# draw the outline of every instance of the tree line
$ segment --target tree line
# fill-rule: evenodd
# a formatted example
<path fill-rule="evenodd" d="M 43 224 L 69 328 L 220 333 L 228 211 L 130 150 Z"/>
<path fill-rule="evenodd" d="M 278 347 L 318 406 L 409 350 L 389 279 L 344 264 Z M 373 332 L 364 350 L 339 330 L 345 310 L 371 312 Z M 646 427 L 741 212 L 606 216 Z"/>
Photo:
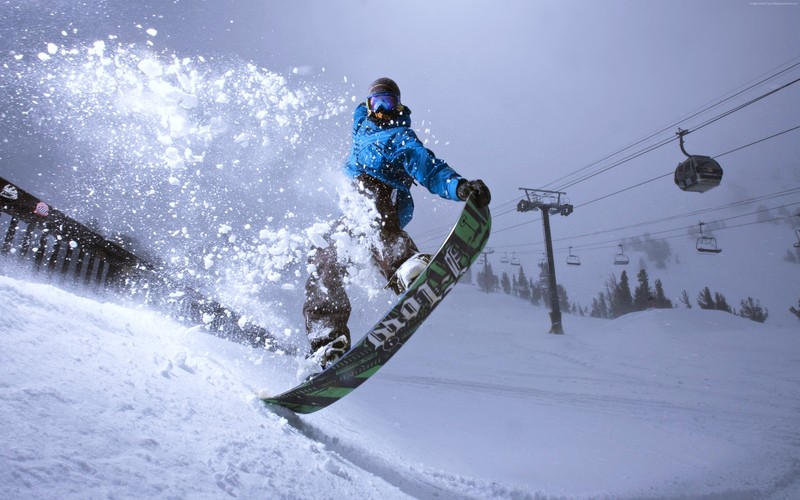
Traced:
<path fill-rule="evenodd" d="M 619 279 L 612 273 L 605 285 L 605 290 L 601 291 L 593 301 L 590 316 L 604 318 L 615 318 L 632 312 L 641 311 L 651 308 L 673 308 L 673 302 L 666 297 L 661 279 L 655 279 L 653 287 L 650 286 L 649 277 L 646 269 L 641 269 L 637 275 L 638 284 L 632 293 L 627 271 L 622 272 Z"/>
<path fill-rule="evenodd" d="M 652 289 L 649 284 L 649 277 L 646 269 L 641 269 L 637 275 L 638 284 L 632 293 L 626 271 L 622 271 L 619 281 L 613 273 L 606 283 L 605 290 L 600 292 L 593 302 L 590 315 L 594 317 L 607 318 L 615 318 L 631 312 L 640 311 L 652 308 L 671 308 L 675 307 L 670 299 L 666 297 L 661 280 L 656 279 Z M 768 317 L 768 309 L 762 306 L 759 301 L 749 297 L 740 301 L 740 307 L 738 311 L 730 306 L 724 295 L 719 292 L 712 293 L 709 287 L 705 287 L 699 293 L 696 299 L 697 305 L 702 309 L 723 311 L 737 315 L 750 320 L 763 323 Z M 688 308 L 692 308 L 692 303 L 685 289 L 679 300 Z"/>
<path fill-rule="evenodd" d="M 612 319 L 634 312 L 655 308 L 669 309 L 677 307 L 666 295 L 662 281 L 656 278 L 651 286 L 650 277 L 646 269 L 641 268 L 636 276 L 636 285 L 632 288 L 627 272 L 623 270 L 618 279 L 614 273 L 607 280 L 604 287 L 593 300 L 590 310 L 586 310 L 579 304 L 570 302 L 566 289 L 561 285 L 557 286 L 559 302 L 562 311 L 584 316 L 588 313 L 592 317 Z M 523 266 L 519 266 L 517 273 L 509 275 L 505 270 L 499 277 L 494 273 L 491 264 L 487 262 L 477 274 L 477 282 L 480 289 L 489 293 L 500 292 L 527 300 L 537 305 L 550 303 L 547 268 L 546 263 L 539 263 L 539 276 L 535 280 L 525 273 Z M 762 306 L 758 300 L 749 297 L 740 301 L 738 310 L 732 307 L 721 292 L 711 292 L 710 287 L 705 287 L 697 295 L 695 302 L 702 309 L 725 311 L 761 323 L 765 322 L 769 315 L 768 309 Z M 685 289 L 679 299 L 687 308 L 693 308 L 693 303 Z M 800 299 L 797 307 L 789 309 L 800 319 Z"/>
<path fill-rule="evenodd" d="M 539 276 L 535 280 L 526 274 L 522 265 L 518 267 L 518 272 L 510 275 L 504 270 L 500 277 L 494 273 L 491 264 L 487 262 L 477 274 L 477 283 L 480 289 L 489 293 L 500 292 L 527 300 L 537 305 L 550 303 L 550 296 L 549 281 L 546 263 L 539 263 Z M 560 308 L 564 312 L 576 314 L 585 316 L 586 312 L 580 304 L 570 302 L 566 288 L 559 284 L 557 290 Z"/>
<path fill-rule="evenodd" d="M 719 310 L 738 315 L 751 320 L 763 323 L 768 317 L 768 309 L 761 306 L 759 301 L 749 297 L 740 301 L 740 309 L 738 311 L 729 305 L 724 295 L 719 292 L 712 293 L 709 287 L 705 287 L 698 295 L 696 300 L 698 305 L 701 309 L 714 310 Z M 680 300 L 685 304 L 687 308 L 692 308 L 687 292 L 684 290 Z"/>

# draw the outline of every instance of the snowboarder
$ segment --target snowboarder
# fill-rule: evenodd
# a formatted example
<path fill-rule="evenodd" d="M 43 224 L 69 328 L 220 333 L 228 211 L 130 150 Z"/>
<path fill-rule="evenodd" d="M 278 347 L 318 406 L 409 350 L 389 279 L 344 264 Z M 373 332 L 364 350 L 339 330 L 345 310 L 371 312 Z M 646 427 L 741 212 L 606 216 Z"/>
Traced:
<path fill-rule="evenodd" d="M 488 205 L 491 198 L 489 190 L 482 180 L 467 181 L 424 146 L 410 126 L 410 109 L 401 103 L 399 86 L 390 78 L 379 78 L 370 85 L 366 100 L 354 109 L 353 140 L 351 151 L 344 168 L 345 174 L 352 179 L 358 193 L 375 205 L 377 222 L 369 227 L 377 228 L 379 244 L 371 249 L 373 259 L 395 293 L 401 294 L 425 268 L 431 257 L 426 254 L 422 254 L 404 228 L 412 218 L 414 205 L 410 189 L 415 182 L 446 199 L 464 201 L 474 192 L 481 207 Z M 347 325 L 351 311 L 351 305 L 344 288 L 345 266 L 339 261 L 335 245 L 329 234 L 325 237 L 328 246 L 314 248 L 309 258 L 311 273 L 306 284 L 306 298 L 303 310 L 311 351 L 308 359 L 325 368 L 342 356 L 350 348 L 350 333 Z"/>

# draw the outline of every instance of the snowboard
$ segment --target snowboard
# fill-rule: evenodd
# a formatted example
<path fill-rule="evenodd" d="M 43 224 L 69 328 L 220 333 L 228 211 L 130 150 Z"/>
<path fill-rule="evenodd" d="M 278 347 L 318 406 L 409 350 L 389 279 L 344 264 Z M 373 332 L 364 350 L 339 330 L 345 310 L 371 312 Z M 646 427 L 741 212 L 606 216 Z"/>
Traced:
<path fill-rule="evenodd" d="M 288 391 L 276 396 L 261 399 L 268 406 L 279 406 L 301 414 L 313 413 L 334 403 L 349 394 L 378 371 L 409 339 L 480 255 L 489 238 L 491 226 L 491 216 L 488 207 L 478 207 L 472 195 L 467 201 L 458 221 L 441 247 L 426 268 L 399 298 L 394 305 L 359 342 L 334 364 L 313 378 Z"/>

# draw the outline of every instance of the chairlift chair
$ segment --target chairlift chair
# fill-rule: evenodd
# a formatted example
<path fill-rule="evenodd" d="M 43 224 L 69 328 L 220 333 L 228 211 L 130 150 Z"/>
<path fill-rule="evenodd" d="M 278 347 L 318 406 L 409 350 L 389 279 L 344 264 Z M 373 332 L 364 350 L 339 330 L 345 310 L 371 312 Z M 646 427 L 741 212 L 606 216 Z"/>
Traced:
<path fill-rule="evenodd" d="M 712 237 L 701 237 L 697 239 L 696 247 L 697 251 L 701 253 L 709 253 L 714 254 L 721 253 L 722 249 L 717 247 L 716 239 Z"/>
<path fill-rule="evenodd" d="M 569 256 L 568 256 L 566 261 L 568 265 L 573 265 L 577 266 L 582 264 L 581 263 L 579 256 L 573 254 L 572 252 L 572 248 L 570 245 L 569 250 Z"/>
<path fill-rule="evenodd" d="M 685 151 L 683 137 L 689 131 L 679 129 L 680 145 L 682 151 L 688 158 L 680 163 L 675 170 L 674 179 L 677 186 L 683 191 L 700 192 L 705 192 L 719 185 L 724 172 L 718 162 L 709 156 L 695 155 L 690 155 Z"/>
<path fill-rule="evenodd" d="M 718 248 L 716 238 L 709 236 L 705 236 L 703 233 L 702 227 L 705 223 L 701 222 L 699 223 L 700 231 L 700 237 L 697 239 L 696 246 L 697 251 L 701 253 L 712 254 L 716 254 L 721 253 L 722 249 Z"/>
<path fill-rule="evenodd" d="M 515 257 L 515 253 L 512 253 L 512 257 L 510 261 L 510 264 L 513 266 L 519 266 L 520 264 L 520 263 L 519 259 Z"/>
<path fill-rule="evenodd" d="M 623 246 L 620 244 L 619 246 L 620 252 L 614 256 L 614 264 L 617 265 L 625 265 L 629 264 L 629 257 L 625 254 L 623 250 Z"/>
<path fill-rule="evenodd" d="M 793 244 L 795 248 L 800 248 L 800 229 L 796 230 L 795 231 L 796 235 L 798 239 L 798 242 Z"/>
<path fill-rule="evenodd" d="M 510 262 L 506 252 L 501 259 L 501 264 L 507 264 Z"/>

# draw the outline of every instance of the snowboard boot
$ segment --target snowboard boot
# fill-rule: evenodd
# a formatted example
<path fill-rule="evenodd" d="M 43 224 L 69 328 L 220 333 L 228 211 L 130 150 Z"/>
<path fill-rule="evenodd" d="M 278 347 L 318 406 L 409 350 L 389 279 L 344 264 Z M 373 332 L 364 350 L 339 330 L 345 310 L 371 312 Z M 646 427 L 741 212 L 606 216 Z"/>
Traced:
<path fill-rule="evenodd" d="M 431 254 L 417 253 L 413 255 L 402 264 L 388 282 L 387 287 L 393 290 L 398 295 L 402 294 L 416 279 L 425 269 L 431 261 Z"/>
<path fill-rule="evenodd" d="M 323 370 L 335 363 L 339 359 L 349 350 L 350 344 L 348 336 L 344 335 L 340 335 L 328 343 L 323 345 L 312 352 L 310 358 L 317 362 L 321 366 Z"/>
<path fill-rule="evenodd" d="M 313 329 L 309 335 L 309 339 L 311 347 L 310 353 L 306 356 L 305 360 L 301 362 L 298 369 L 297 378 L 302 381 L 312 378 L 332 365 L 346 353 L 350 347 L 350 337 L 349 330 L 346 326 L 335 328 L 329 326 L 320 328 Z"/>

